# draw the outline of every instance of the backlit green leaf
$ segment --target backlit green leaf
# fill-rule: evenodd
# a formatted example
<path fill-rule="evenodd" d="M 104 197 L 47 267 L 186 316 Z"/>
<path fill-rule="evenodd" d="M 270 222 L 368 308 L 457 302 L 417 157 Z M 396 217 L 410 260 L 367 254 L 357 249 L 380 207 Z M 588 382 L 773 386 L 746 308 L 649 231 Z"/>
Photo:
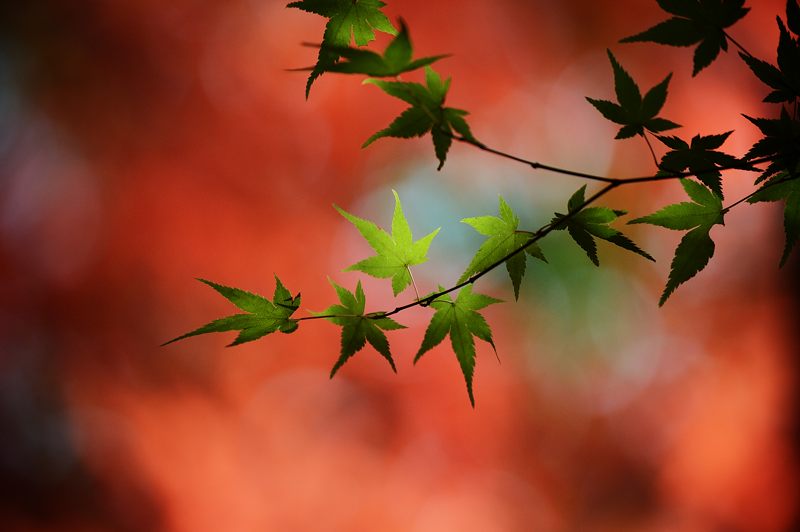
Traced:
<path fill-rule="evenodd" d="M 328 67 L 325 71 L 350 74 L 363 74 L 375 77 L 392 77 L 427 66 L 447 56 L 443 55 L 433 56 L 412 60 L 412 48 L 406 24 L 401 19 L 400 24 L 400 31 L 387 47 L 383 55 L 368 50 L 351 47 L 331 47 L 331 50 L 340 56 L 340 60 Z"/>
<path fill-rule="evenodd" d="M 450 335 L 452 349 L 455 353 L 464 376 L 470 401 L 474 408 L 475 404 L 472 385 L 475 365 L 475 347 L 473 337 L 477 337 L 495 347 L 490 329 L 482 315 L 478 311 L 492 304 L 502 302 L 497 299 L 472 292 L 472 285 L 467 285 L 461 289 L 455 301 L 448 295 L 439 296 L 430 306 L 436 311 L 427 327 L 422 344 L 414 359 L 415 363 L 428 351 L 442 342 L 446 336 Z"/>
<path fill-rule="evenodd" d="M 323 316 L 329 321 L 342 327 L 340 356 L 331 370 L 330 378 L 354 355 L 368 343 L 383 357 L 387 360 L 394 372 L 397 372 L 390 350 L 388 341 L 382 330 L 398 330 L 406 327 L 387 317 L 378 317 L 365 314 L 365 294 L 359 280 L 354 294 L 345 288 L 331 281 L 332 285 L 336 291 L 341 304 L 331 306 L 315 315 Z"/>
<path fill-rule="evenodd" d="M 468 114 L 467 111 L 443 106 L 450 84 L 450 78 L 445 81 L 429 66 L 425 66 L 426 84 L 410 82 L 386 81 L 370 78 L 364 82 L 375 85 L 385 92 L 412 105 L 399 116 L 386 128 L 370 136 L 362 147 L 366 147 L 379 138 L 388 137 L 407 138 L 424 135 L 430 131 L 440 170 L 444 164 L 454 136 L 453 131 L 470 141 L 477 143 L 464 117 Z"/>
<path fill-rule="evenodd" d="M 714 243 L 708 234 L 714 225 L 724 223 L 724 213 L 720 198 L 703 185 L 689 179 L 681 179 L 681 183 L 685 191 L 693 201 L 670 205 L 650 215 L 632 220 L 628 224 L 646 223 L 676 230 L 690 230 L 683 238 L 676 249 L 667 283 L 659 302 L 661 307 L 679 285 L 692 278 L 707 265 L 714 252 Z"/>
<path fill-rule="evenodd" d="M 551 223 L 556 230 L 567 230 L 574 241 L 580 246 L 595 265 L 600 266 L 595 238 L 599 238 L 640 255 L 650 260 L 654 260 L 650 255 L 638 247 L 635 243 L 622 233 L 608 225 L 619 217 L 625 214 L 625 211 L 614 210 L 604 207 L 589 207 L 581 209 L 585 202 L 585 185 L 573 194 L 568 203 L 569 218 L 565 214 L 556 213 Z"/>
<path fill-rule="evenodd" d="M 293 297 L 276 276 L 276 285 L 273 300 L 236 288 L 229 287 L 202 279 L 197 279 L 211 287 L 240 309 L 245 311 L 245 314 L 238 314 L 215 320 L 195 330 L 168 341 L 164 345 L 193 336 L 215 332 L 240 331 L 239 335 L 228 347 L 252 341 L 274 332 L 280 331 L 288 334 L 297 329 L 298 322 L 290 317 L 300 307 L 301 299 L 299 294 Z"/>
<path fill-rule="evenodd" d="M 376 278 L 391 278 L 394 295 L 398 295 L 412 283 L 410 266 L 421 264 L 427 261 L 427 254 L 431 241 L 440 232 L 438 228 L 414 243 L 410 228 L 403 212 L 402 207 L 398 194 L 394 190 L 395 206 L 392 222 L 392 236 L 372 222 L 353 215 L 336 206 L 337 211 L 354 225 L 377 254 L 350 266 L 346 271 L 360 271 Z"/>
<path fill-rule="evenodd" d="M 470 225 L 479 233 L 489 238 L 482 244 L 458 282 L 463 282 L 471 276 L 485 270 L 516 250 L 526 245 L 532 239 L 532 233 L 518 230 L 519 219 L 504 199 L 499 197 L 499 217 L 493 216 L 485 216 L 461 219 L 461 222 Z M 545 262 L 545 257 L 537 244 L 533 243 L 527 246 L 524 252 L 520 252 L 505 261 L 506 267 L 513 286 L 516 300 L 518 300 L 520 285 L 526 269 L 526 253 Z"/>
<path fill-rule="evenodd" d="M 301 0 L 289 3 L 287 7 L 296 8 L 325 17 L 329 19 L 325 29 L 317 63 L 310 73 L 306 88 L 306 97 L 308 97 L 313 82 L 323 73 L 331 69 L 338 61 L 340 54 L 336 51 L 349 46 L 352 38 L 358 46 L 364 46 L 375 39 L 374 30 L 394 35 L 398 32 L 381 10 L 386 4 L 379 0 Z"/>

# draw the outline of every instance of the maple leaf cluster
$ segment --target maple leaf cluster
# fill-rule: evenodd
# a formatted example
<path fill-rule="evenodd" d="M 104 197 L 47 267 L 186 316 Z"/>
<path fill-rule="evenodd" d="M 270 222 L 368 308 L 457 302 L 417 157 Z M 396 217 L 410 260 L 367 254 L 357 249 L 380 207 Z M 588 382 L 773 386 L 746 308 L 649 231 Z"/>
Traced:
<path fill-rule="evenodd" d="M 518 300 L 530 257 L 546 264 L 547 260 L 539 241 L 551 233 L 565 231 L 594 265 L 599 266 L 598 238 L 654 262 L 652 256 L 614 226 L 628 212 L 593 204 L 611 189 L 633 182 L 678 180 L 689 199 L 630 220 L 627 224 L 647 224 L 685 232 L 675 250 L 659 305 L 663 305 L 678 287 L 702 271 L 716 252 L 711 230 L 724 224 L 725 213 L 738 204 L 783 201 L 786 241 L 780 264 L 785 264 L 800 235 L 800 121 L 797 114 L 800 97 L 800 5 L 797 0 L 787 0 L 785 21 L 778 17 L 779 43 L 775 65 L 751 55 L 729 35 L 728 29 L 748 13 L 743 0 L 656 0 L 671 17 L 644 31 L 623 39 L 622 43 L 647 42 L 683 47 L 694 46 L 693 75 L 697 75 L 732 45 L 740 50 L 739 56 L 757 78 L 771 89 L 763 101 L 781 106 L 776 118 L 744 117 L 763 134 L 741 159 L 721 150 L 733 131 L 684 137 L 662 134 L 682 126 L 661 116 L 667 100 L 672 73 L 645 92 L 609 49 L 607 53 L 612 69 L 616 101 L 585 98 L 605 118 L 621 127 L 615 139 L 644 138 L 659 172 L 644 178 L 618 179 L 555 168 L 491 149 L 477 140 L 466 120 L 466 110 L 445 106 L 452 79 L 445 79 L 430 66 L 447 55 L 435 55 L 415 59 L 408 28 L 401 18 L 398 31 L 382 11 L 386 4 L 379 0 L 299 0 L 287 5 L 328 18 L 317 60 L 306 82 L 306 98 L 315 80 L 325 73 L 365 75 L 365 82 L 410 105 L 399 116 L 364 142 L 363 148 L 385 137 L 408 138 L 431 135 L 439 170 L 443 167 L 454 139 L 533 167 L 604 182 L 606 186 L 587 198 L 585 185 L 570 196 L 564 213 L 555 212 L 549 223 L 534 231 L 520 229 L 520 218 L 501 196 L 498 202 L 498 215 L 475 216 L 460 220 L 485 238 L 455 285 L 420 297 L 411 269 L 426 262 L 438 229 L 415 241 L 396 191 L 390 234 L 373 222 L 334 206 L 358 231 L 375 253 L 345 269 L 390 281 L 395 298 L 413 286 L 415 300 L 387 311 L 367 311 L 367 297 L 359 280 L 353 292 L 331 280 L 339 302 L 309 317 L 294 317 L 302 298 L 289 292 L 277 277 L 273 299 L 200 279 L 244 312 L 213 321 L 167 343 L 206 333 L 239 331 L 231 346 L 246 343 L 276 332 L 293 333 L 303 320 L 324 319 L 341 328 L 339 355 L 331 371 L 331 376 L 368 344 L 397 371 L 386 332 L 406 328 L 391 316 L 413 307 L 433 310 L 414 362 L 448 338 L 463 376 L 470 402 L 474 407 L 475 337 L 489 344 L 497 353 L 491 329 L 481 311 L 501 300 L 472 291 L 476 280 L 504 265 Z M 723 170 L 759 171 L 754 192 L 725 208 Z M 361 48 L 374 40 L 376 30 L 394 36 L 381 54 Z M 397 76 L 424 68 L 424 83 L 401 80 Z M 652 134 L 666 149 L 659 161 L 648 137 Z"/>

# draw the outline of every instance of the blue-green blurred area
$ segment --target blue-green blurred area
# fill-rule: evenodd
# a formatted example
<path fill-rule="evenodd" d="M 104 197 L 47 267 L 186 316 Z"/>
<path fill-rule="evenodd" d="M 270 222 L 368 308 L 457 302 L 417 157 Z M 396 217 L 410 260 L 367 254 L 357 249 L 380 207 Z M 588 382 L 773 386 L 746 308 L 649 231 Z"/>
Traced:
<path fill-rule="evenodd" d="M 579 386 L 600 367 L 619 378 L 628 391 L 645 386 L 654 375 L 664 350 L 665 336 L 657 306 L 658 292 L 646 286 L 645 277 L 653 277 L 653 266 L 642 258 L 600 241 L 601 268 L 595 267 L 567 233 L 556 231 L 539 243 L 548 260 L 546 264 L 529 257 L 519 302 L 512 304 L 514 298 L 509 277 L 502 266 L 481 282 L 509 303 L 500 312 L 507 329 L 515 330 L 521 341 L 511 353 L 521 370 L 530 372 L 532 381 L 546 373 L 548 379 L 570 386 Z M 484 238 L 467 225 L 453 222 L 467 217 L 497 214 L 497 202 L 491 196 L 502 195 L 520 217 L 520 228 L 533 231 L 549 222 L 555 212 L 565 211 L 564 198 L 570 195 L 569 183 L 547 186 L 547 196 L 540 193 L 541 188 L 520 186 L 529 175 L 512 172 L 489 180 L 481 179 L 482 171 L 491 172 L 490 165 L 468 174 L 458 172 L 455 179 L 443 179 L 420 164 L 398 170 L 398 179 L 392 185 L 378 188 L 359 202 L 355 209 L 387 228 L 391 209 L 391 187 L 397 190 L 404 203 L 404 211 L 420 235 L 443 226 L 432 248 L 430 261 L 419 268 L 428 284 L 435 282 L 448 286 L 456 281 Z M 629 232 L 622 217 L 616 225 Z M 468 187 L 460 186 L 456 181 L 470 182 Z"/>

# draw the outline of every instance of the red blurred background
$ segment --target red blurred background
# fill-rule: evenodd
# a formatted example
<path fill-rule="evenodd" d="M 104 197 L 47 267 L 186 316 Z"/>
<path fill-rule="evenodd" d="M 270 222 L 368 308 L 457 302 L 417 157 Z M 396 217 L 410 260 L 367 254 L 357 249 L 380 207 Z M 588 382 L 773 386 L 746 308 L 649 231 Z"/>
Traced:
<path fill-rule="evenodd" d="M 283 69 L 312 64 L 314 52 L 299 43 L 319 40 L 325 21 L 272 0 L 42 1 L 0 7 L 0 273 L 0 529 L 14 531 L 305 531 L 584 531 L 782 531 L 797 527 L 797 263 L 777 270 L 783 235 L 777 205 L 741 206 L 713 233 L 718 250 L 710 266 L 659 310 L 656 304 L 679 234 L 633 225 L 629 233 L 659 260 L 656 266 L 601 245 L 602 269 L 596 269 L 560 234 L 542 243 L 551 265 L 531 264 L 520 300 L 487 311 L 503 364 L 479 345 L 475 411 L 469 405 L 458 366 L 446 343 L 411 367 L 429 313 L 422 308 L 399 316 L 409 329 L 390 335 L 400 374 L 394 375 L 369 348 L 355 356 L 332 381 L 326 376 L 337 355 L 338 329 L 327 323 L 307 322 L 293 336 L 277 335 L 230 350 L 224 335 L 195 338 L 161 349 L 161 342 L 232 311 L 227 302 L 192 278 L 201 277 L 271 295 L 274 272 L 315 311 L 334 301 L 326 275 L 352 288 L 360 277 L 341 270 L 370 252 L 355 231 L 331 207 L 332 203 L 388 226 L 394 189 L 399 191 L 416 236 L 443 227 L 416 279 L 428 289 L 456 278 L 479 241 L 458 219 L 493 212 L 502 193 L 532 229 L 545 222 L 583 182 L 542 173 L 457 145 L 439 174 L 429 140 L 382 140 L 362 152 L 360 142 L 390 122 L 403 105 L 350 77 L 323 76 L 304 102 L 304 76 Z M 757 137 L 740 113 L 766 117 L 765 90 L 730 53 L 692 80 L 689 50 L 616 42 L 663 19 L 655 2 L 394 0 L 386 12 L 406 19 L 419 54 L 454 53 L 437 68 L 454 79 L 449 105 L 469 109 L 474 133 L 488 145 L 556 165 L 626 177 L 654 171 L 645 146 L 634 140 L 622 141 L 582 97 L 612 97 L 607 46 L 646 89 L 675 72 L 664 116 L 684 125 L 681 136 L 735 131 L 725 148 L 742 155 Z M 732 33 L 756 55 L 774 61 L 780 0 L 760 0 Z M 620 190 L 605 203 L 642 216 L 682 195 L 671 183 Z M 371 310 L 394 306 L 387 283 L 364 279 Z M 750 190 L 752 175 L 732 173 L 726 177 L 726 197 L 736 200 Z M 478 290 L 512 300 L 507 280 L 500 273 L 480 283 Z"/>

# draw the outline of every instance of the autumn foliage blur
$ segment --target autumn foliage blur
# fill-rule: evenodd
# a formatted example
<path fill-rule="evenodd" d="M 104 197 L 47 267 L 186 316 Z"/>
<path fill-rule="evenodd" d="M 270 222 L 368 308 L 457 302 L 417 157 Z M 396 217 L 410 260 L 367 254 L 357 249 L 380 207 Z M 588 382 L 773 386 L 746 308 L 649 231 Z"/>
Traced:
<path fill-rule="evenodd" d="M 533 269 L 518 304 L 499 305 L 488 314 L 503 365 L 479 348 L 475 410 L 470 409 L 457 365 L 445 344 L 411 366 L 428 316 L 423 308 L 397 318 L 411 328 L 391 336 L 400 374 L 394 376 L 374 353 L 359 353 L 332 381 L 326 377 L 337 355 L 338 330 L 325 323 L 305 323 L 297 331 L 226 351 L 227 338 L 207 336 L 160 349 L 159 344 L 230 310 L 224 301 L 192 278 L 203 277 L 270 294 L 273 271 L 315 311 L 334 301 L 327 275 L 352 288 L 359 276 L 340 270 L 363 256 L 365 248 L 331 203 L 388 224 L 395 187 L 417 235 L 442 225 L 441 246 L 419 276 L 427 287 L 456 278 L 476 243 L 457 219 L 494 212 L 499 192 L 532 222 L 544 222 L 582 182 L 541 174 L 457 145 L 439 174 L 429 142 L 382 140 L 363 152 L 359 144 L 395 116 L 401 105 L 350 78 L 323 76 L 305 102 L 303 76 L 283 69 L 312 64 L 314 51 L 299 45 L 321 35 L 323 21 L 270 0 L 5 2 L 0 17 L 0 529 L 12 531 L 360 531 L 621 531 L 782 531 L 797 523 L 796 377 L 797 301 L 791 297 L 798 261 L 779 272 L 780 212 L 767 204 L 736 209 L 718 233 L 716 262 L 659 311 L 657 301 L 676 238 L 654 229 L 636 229 L 638 240 L 660 261 L 654 267 L 601 246 L 605 265 L 599 270 L 554 236 L 554 265 Z M 650 86 L 675 71 L 668 107 L 687 135 L 735 130 L 728 149 L 742 155 L 758 133 L 739 114 L 762 115 L 764 90 L 732 53 L 692 80 L 689 51 L 616 41 L 661 19 L 656 2 L 393 0 L 387 13 L 407 20 L 416 47 L 424 54 L 453 53 L 438 69 L 454 78 L 451 101 L 472 112 L 473 131 L 487 144 L 556 164 L 601 173 L 640 175 L 653 169 L 644 145 L 613 141 L 613 131 L 582 98 L 611 91 L 607 46 Z M 773 61 L 780 0 L 759 0 L 734 33 L 754 54 Z M 641 207 L 640 216 L 680 196 L 679 188 L 667 184 L 623 191 L 608 200 Z M 726 196 L 739 197 L 749 192 L 752 176 L 736 171 L 728 176 Z M 389 288 L 367 279 L 368 301 L 380 308 L 393 306 Z M 488 278 L 481 290 L 511 300 L 506 279 Z"/>

